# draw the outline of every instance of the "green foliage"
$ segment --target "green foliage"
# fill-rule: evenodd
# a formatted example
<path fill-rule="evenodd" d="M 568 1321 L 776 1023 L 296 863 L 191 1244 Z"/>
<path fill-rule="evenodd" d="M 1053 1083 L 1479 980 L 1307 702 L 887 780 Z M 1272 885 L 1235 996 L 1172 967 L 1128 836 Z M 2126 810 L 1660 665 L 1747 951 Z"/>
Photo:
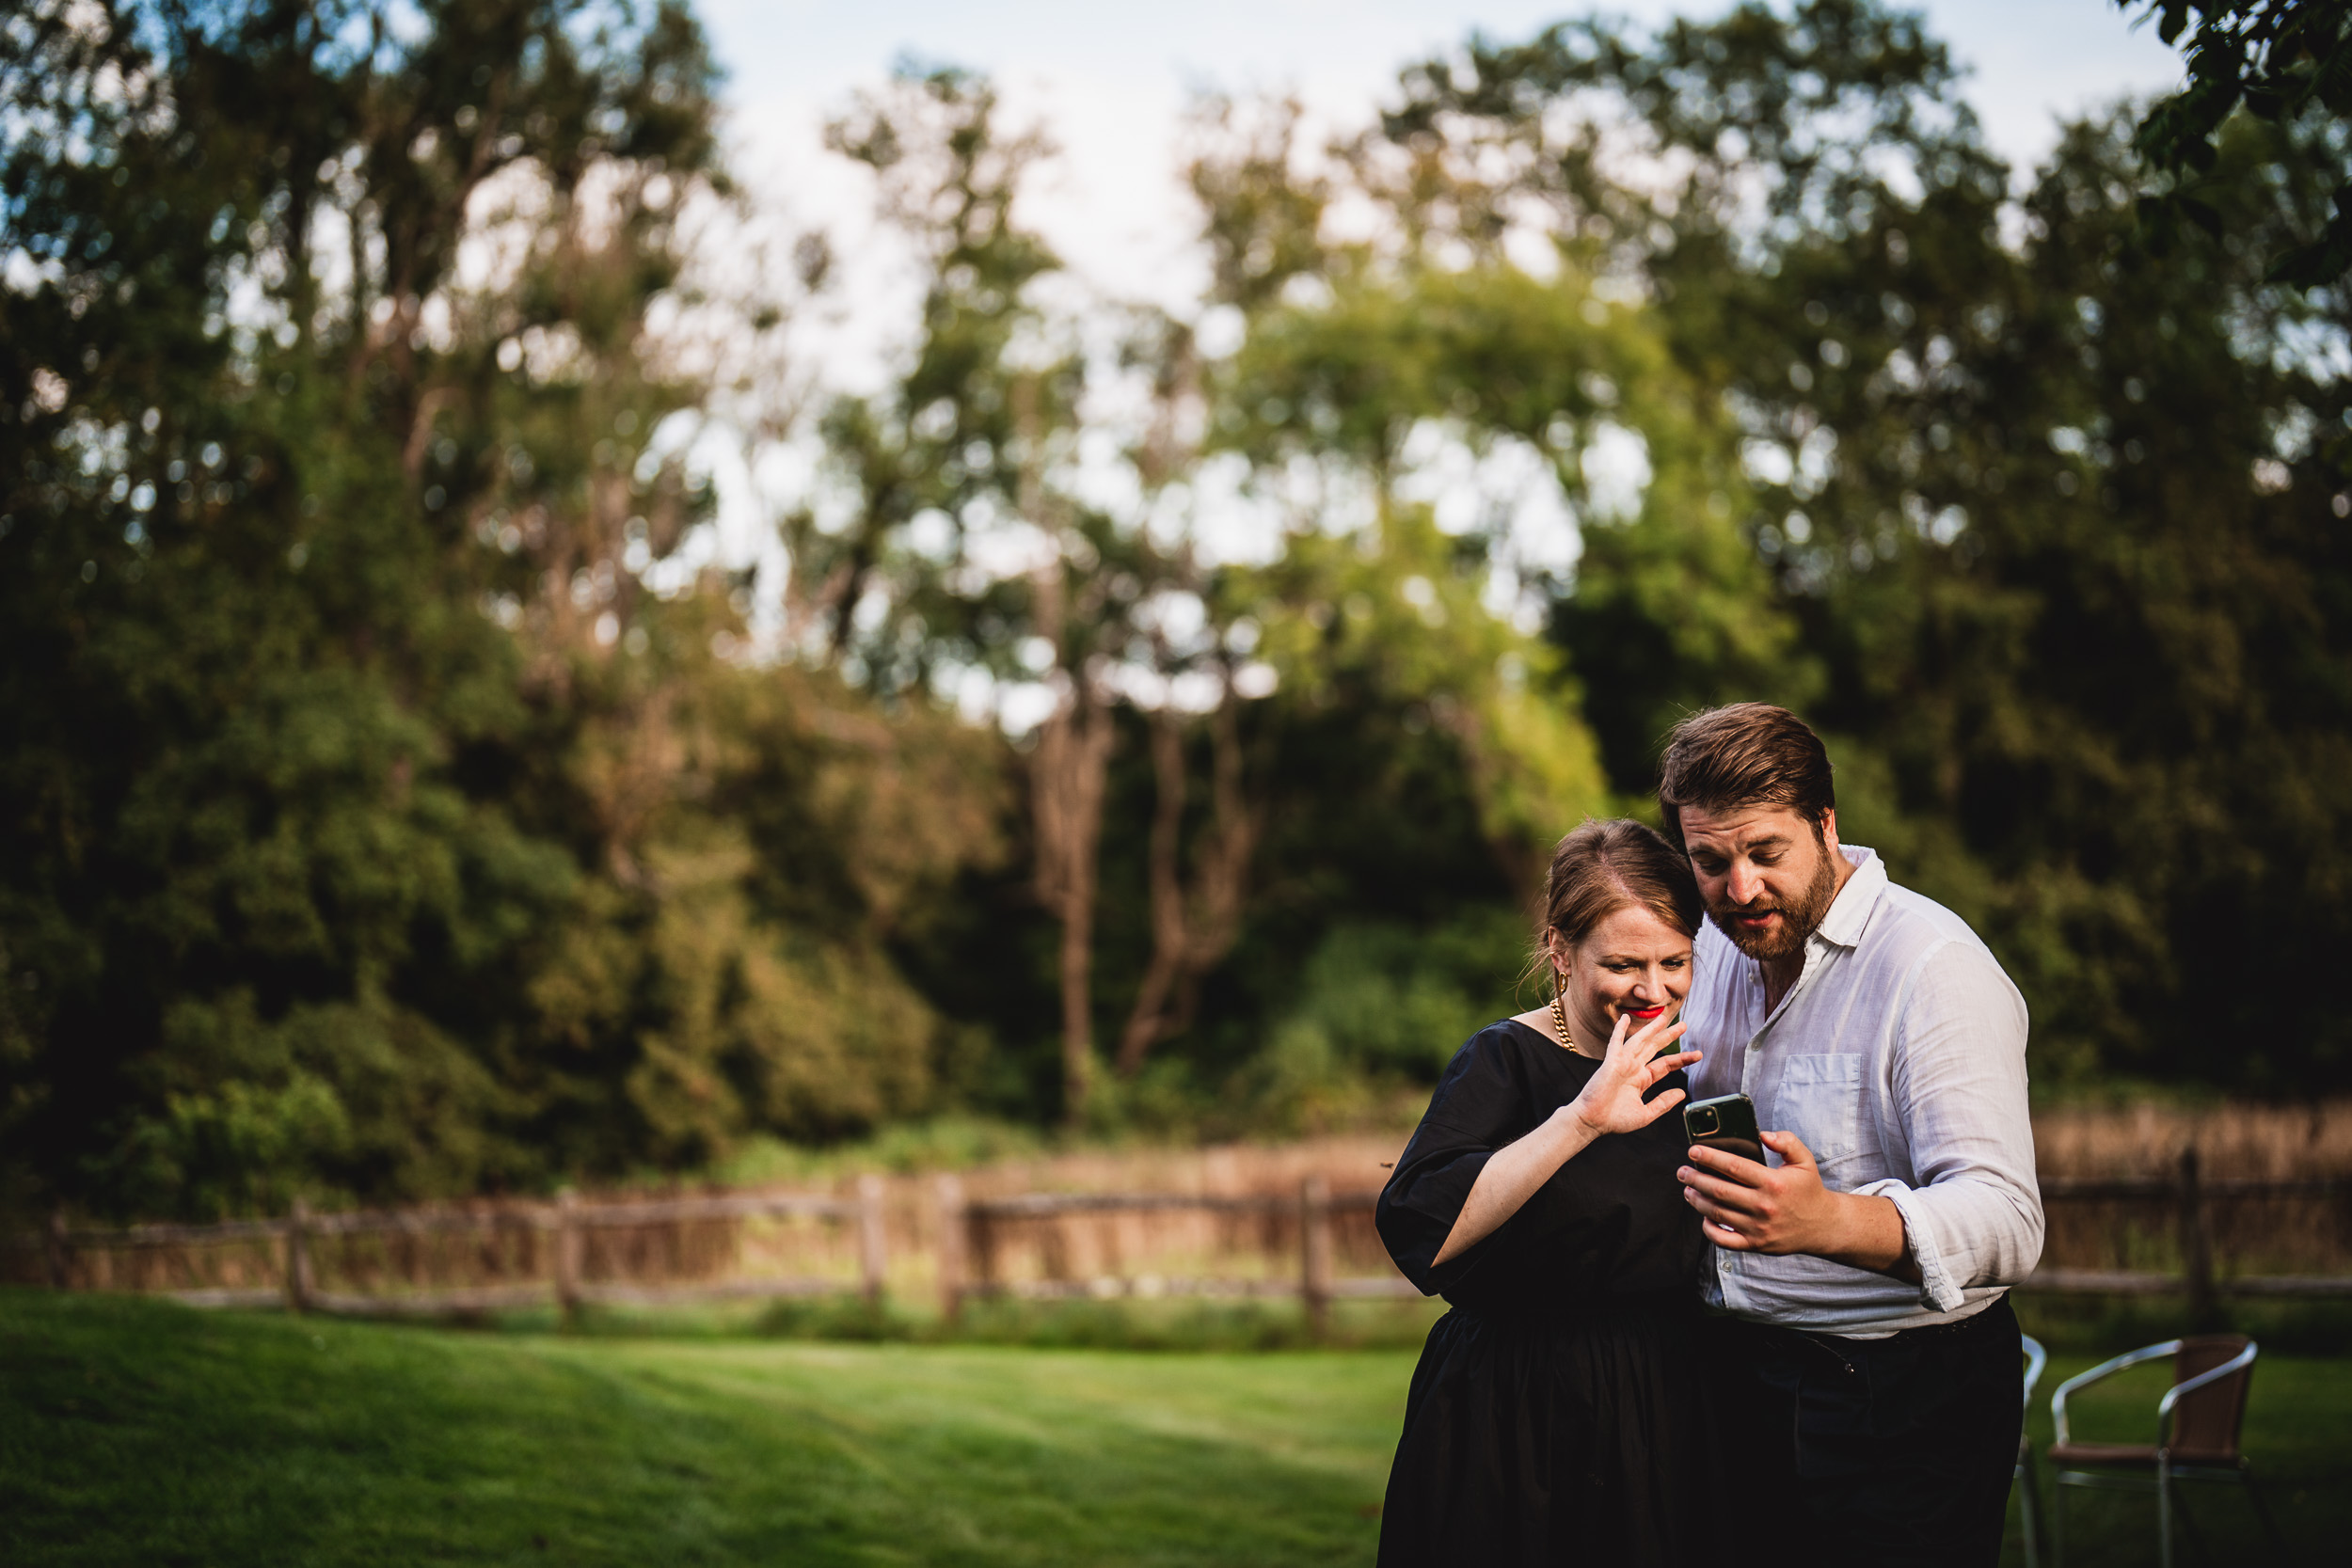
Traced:
<path fill-rule="evenodd" d="M 743 629 L 726 581 L 676 568 L 658 594 L 646 576 L 709 510 L 659 430 L 717 391 L 665 367 L 647 323 L 699 303 L 677 218 L 691 202 L 723 214 L 707 52 L 683 9 L 517 4 L 370 8 L 37 8 L 0 38 L 7 100 L 0 376 L 0 699 L 13 741 L 0 766 L 0 942 L 9 976 L 0 1046 L 0 1140 L 14 1197 L 155 1213 L 276 1209 L 293 1196 L 389 1198 L 550 1182 L 563 1174 L 712 1159 L 747 1130 L 828 1136 L 924 1109 L 946 1035 L 883 952 L 938 881 L 993 852 L 994 752 L 948 726 L 882 723 L 855 694 L 737 667 L 712 653 Z M 925 797 L 956 778 L 945 814 Z"/>
<path fill-rule="evenodd" d="M 2224 127 L 2239 112 L 2275 126 L 2340 127 L 2352 112 L 2352 11 L 2339 0 L 2238 0 L 2214 5 L 2196 0 L 2116 0 L 2120 10 L 2140 9 L 2142 22 L 2154 18 L 2163 42 L 2181 47 L 2187 69 L 2187 86 L 2150 105 L 2134 135 L 2134 145 L 2155 168 L 2172 176 L 2169 186 L 2139 198 L 2143 230 L 2161 252 L 2170 250 L 2185 218 L 2217 238 L 2228 229 L 2248 230 L 2243 215 L 2225 216 L 2224 207 L 2236 206 L 2220 163 Z M 2329 207 L 2284 235 L 2266 236 L 2268 280 L 2306 288 L 2336 285 L 2352 268 L 2352 206 L 2348 206 L 2340 166 L 2322 172 L 2320 189 Z"/>
<path fill-rule="evenodd" d="M 1006 134 L 995 92 L 986 79 L 954 68 L 923 69 L 905 63 L 883 92 L 862 96 L 851 112 L 828 125 L 828 145 L 874 171 L 883 214 L 917 252 L 927 281 L 911 364 L 889 398 L 838 398 L 821 420 L 829 453 L 856 499 L 847 523 L 826 527 L 805 511 L 784 521 L 795 565 L 790 613 L 829 663 L 842 664 L 863 684 L 883 692 L 920 690 L 944 658 L 1008 669 L 1024 623 L 1017 596 L 999 584 L 960 593 L 953 580 L 981 511 L 1036 507 L 1033 494 L 1020 500 L 1022 443 L 1039 443 L 1066 427 L 1081 372 L 1065 345 L 1052 343 L 1032 286 L 1060 269 L 1059 259 L 1014 216 L 1014 201 L 1025 175 L 1046 150 L 1036 137 Z M 918 537 L 917 523 L 946 531 L 946 545 Z M 863 626 L 852 620 L 863 606 L 882 610 Z"/>
<path fill-rule="evenodd" d="M 1469 909 L 1446 925 L 1343 924 L 1335 927 L 1299 971 L 1293 1004 L 1271 1030 L 1265 1049 L 1242 1080 L 1244 1090 L 1255 1100 L 1251 1120 L 1264 1129 L 1295 1136 L 1373 1119 L 1392 1106 L 1416 1107 L 1419 1088 L 1432 1081 L 1468 1037 L 1497 1019 L 1536 1004 L 1535 989 L 1519 984 L 1532 943 L 1528 923 L 1503 908 Z"/>
<path fill-rule="evenodd" d="M 1483 837 L 1522 890 L 1533 890 L 1527 868 L 1553 838 L 1552 824 L 1580 817 L 1604 805 L 1605 789 L 1588 735 L 1574 717 L 1576 693 L 1550 649 L 1481 605 L 1476 556 L 1435 528 L 1425 508 L 1408 506 L 1389 515 L 1374 547 L 1356 538 L 1308 537 L 1295 541 L 1282 562 L 1249 580 L 1266 595 L 1258 601 L 1265 657 L 1294 703 L 1311 708 L 1375 706 L 1401 713 L 1407 726 L 1433 726 L 1456 747 Z"/>

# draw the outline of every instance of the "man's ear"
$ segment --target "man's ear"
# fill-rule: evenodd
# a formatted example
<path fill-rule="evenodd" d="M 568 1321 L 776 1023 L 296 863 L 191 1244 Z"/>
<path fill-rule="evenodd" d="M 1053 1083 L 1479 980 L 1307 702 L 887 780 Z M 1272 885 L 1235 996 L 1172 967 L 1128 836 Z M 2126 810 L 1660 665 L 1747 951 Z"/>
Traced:
<path fill-rule="evenodd" d="M 1824 811 L 1820 829 L 1825 848 L 1834 854 L 1841 848 L 1836 809 L 1832 807 Z"/>

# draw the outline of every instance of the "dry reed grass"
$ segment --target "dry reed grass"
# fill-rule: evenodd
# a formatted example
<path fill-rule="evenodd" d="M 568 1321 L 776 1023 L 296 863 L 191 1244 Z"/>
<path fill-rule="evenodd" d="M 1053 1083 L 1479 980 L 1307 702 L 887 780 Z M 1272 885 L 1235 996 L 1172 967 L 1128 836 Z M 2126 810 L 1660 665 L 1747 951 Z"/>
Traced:
<path fill-rule="evenodd" d="M 1038 1193 L 1121 1193 L 1281 1198 L 1260 1212 L 1167 1210 L 995 1217 L 977 1228 L 975 1272 L 994 1281 L 1213 1277 L 1275 1280 L 1295 1277 L 1300 1242 L 1295 1199 L 1308 1176 L 1320 1176 L 1336 1197 L 1376 1192 L 1406 1137 L 1403 1132 L 1330 1136 L 1278 1146 L 1092 1149 L 1007 1159 L 956 1173 L 967 1202 Z M 2196 1147 L 2208 1180 L 2352 1179 L 2352 1101 L 2298 1108 L 2139 1106 L 2051 1111 L 2036 1118 L 2037 1161 L 2045 1179 L 2171 1178 L 2183 1148 Z M 583 1232 L 582 1279 L 656 1285 L 725 1279 L 830 1278 L 854 1288 L 858 1243 L 851 1224 L 802 1216 L 686 1220 L 595 1227 Z M 551 1277 L 554 1236 L 531 1221 L 541 1207 L 482 1202 L 465 1207 L 485 1222 L 473 1229 L 320 1236 L 310 1243 L 318 1285 L 324 1290 L 379 1292 L 521 1283 Z M 2213 1197 L 2210 1227 L 2219 1273 L 2352 1273 L 2352 1196 Z M 77 1249 L 70 1275 L 77 1286 L 119 1290 L 264 1289 L 282 1279 L 281 1252 L 273 1241 Z M 2166 1199 L 2051 1202 L 2045 1267 L 2175 1270 L 2180 1259 L 2177 1213 Z M 918 1298 L 936 1290 L 940 1215 L 935 1176 L 900 1174 L 884 1179 L 885 1237 L 892 1293 Z M 1334 1268 L 1340 1276 L 1386 1274 L 1391 1269 L 1366 1208 L 1345 1206 L 1333 1215 Z M 40 1278 L 39 1249 L 20 1249 L 2 1274 Z M 854 1176 L 818 1184 L 850 1197 Z"/>
<path fill-rule="evenodd" d="M 2046 1112 L 2035 1118 L 2037 1163 L 2043 1177 L 2099 1178 L 2169 1176 L 2184 1148 L 2196 1147 L 2204 1176 L 2215 1179 L 2283 1180 L 2352 1176 L 2352 1100 L 2290 1107 L 2227 1105 L 2205 1109 L 2141 1104 L 2125 1107 Z"/>
<path fill-rule="evenodd" d="M 2202 1181 L 2286 1181 L 2352 1178 L 2352 1101 L 2320 1102 L 2296 1108 L 2240 1105 L 2191 1108 L 2151 1105 L 2045 1113 L 2036 1120 L 2037 1162 L 2044 1179 L 2170 1179 L 2177 1174 L 2183 1150 L 2195 1148 Z M 2234 1195 L 2206 1194 L 2206 1228 L 2217 1275 L 2340 1275 L 2352 1272 L 2352 1194 Z M 2184 1265 L 2179 1210 L 2167 1199 L 2101 1199 L 2048 1203 L 2044 1267 L 2177 1272 Z"/>
<path fill-rule="evenodd" d="M 69 1288 L 139 1292 L 199 1290 L 262 1291 L 283 1288 L 283 1251 L 276 1241 L 263 1239 L 139 1246 L 77 1247 L 70 1254 L 64 1278 Z M 0 1256 L 0 1283 L 36 1283 L 49 1280 L 49 1259 L 40 1241 L 27 1237 Z"/>
<path fill-rule="evenodd" d="M 1336 1199 L 1376 1193 L 1405 1140 L 1402 1133 L 1335 1136 L 1280 1146 L 1226 1146 L 1208 1148 L 1082 1152 L 1004 1163 L 961 1177 L 967 1200 L 1033 1193 L 1125 1193 L 1274 1198 L 1284 1201 L 1257 1212 L 1169 1210 L 992 1219 L 977 1229 L 974 1266 L 978 1278 L 1000 1282 L 1145 1276 L 1295 1279 L 1299 1268 L 1299 1215 L 1291 1203 L 1310 1176 L 1321 1177 Z M 1331 1215 L 1333 1267 L 1339 1275 L 1385 1274 L 1391 1268 L 1366 1206 L 1343 1206 Z"/>

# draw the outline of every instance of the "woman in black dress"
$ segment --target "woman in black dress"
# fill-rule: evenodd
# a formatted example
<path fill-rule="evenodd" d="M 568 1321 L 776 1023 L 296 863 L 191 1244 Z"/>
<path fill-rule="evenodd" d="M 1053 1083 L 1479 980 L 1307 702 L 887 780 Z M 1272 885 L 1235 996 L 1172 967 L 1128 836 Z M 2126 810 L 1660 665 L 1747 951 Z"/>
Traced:
<path fill-rule="evenodd" d="M 1539 956 L 1554 982 L 1552 1006 L 1484 1028 L 1453 1058 L 1378 1203 L 1377 1225 L 1396 1265 L 1425 1292 L 1443 1294 L 1454 1308 L 1434 1327 L 1415 1372 L 1383 1513 L 1379 1565 L 1676 1564 L 1697 1559 L 1714 1466 L 1699 1359 L 1697 1275 L 1705 1243 L 1675 1175 L 1688 1146 L 1677 1115 L 1692 1053 L 1672 1053 L 1701 903 L 1687 865 L 1654 831 L 1629 820 L 1585 823 L 1558 845 L 1548 877 Z"/>

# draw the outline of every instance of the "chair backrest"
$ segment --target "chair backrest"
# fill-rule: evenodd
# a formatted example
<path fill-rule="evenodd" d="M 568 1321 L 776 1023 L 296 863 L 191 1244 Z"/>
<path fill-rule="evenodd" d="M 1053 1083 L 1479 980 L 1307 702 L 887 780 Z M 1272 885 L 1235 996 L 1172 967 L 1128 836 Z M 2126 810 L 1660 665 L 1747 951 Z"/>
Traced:
<path fill-rule="evenodd" d="M 2181 1398 L 2175 1404 L 2171 1446 L 2176 1456 L 2196 1461 L 2236 1463 L 2241 1427 L 2251 1370 L 2250 1366 Z M 2245 1335 L 2211 1335 L 2182 1338 L 2175 1361 L 2174 1386 L 2240 1355 L 2249 1342 Z"/>
<path fill-rule="evenodd" d="M 2024 1358 L 2022 1387 L 2024 1402 L 2030 1405 L 2037 1384 L 2047 1365 L 2047 1354 L 2040 1342 L 2028 1336 L 2021 1336 L 2021 1349 Z"/>

